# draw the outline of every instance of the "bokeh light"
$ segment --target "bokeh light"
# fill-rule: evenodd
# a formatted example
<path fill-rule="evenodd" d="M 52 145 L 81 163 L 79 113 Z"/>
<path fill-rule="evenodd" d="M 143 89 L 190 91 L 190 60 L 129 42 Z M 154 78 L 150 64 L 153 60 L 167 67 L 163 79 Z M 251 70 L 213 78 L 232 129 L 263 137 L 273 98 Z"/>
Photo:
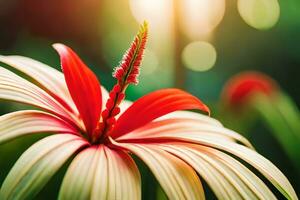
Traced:
<path fill-rule="evenodd" d="M 268 29 L 274 26 L 277 22 L 279 18 L 280 14 L 280 7 L 278 1 L 279 0 L 238 0 L 238 10 L 241 16 L 247 24 L 257 29 Z"/>
<path fill-rule="evenodd" d="M 184 49 L 182 55 L 183 62 L 187 68 L 188 68 L 194 71 L 206 71 L 212 68 L 214 65 L 216 61 L 217 55 L 216 51 L 213 45 L 207 42 L 201 41 L 196 41 L 198 42 L 193 42 L 187 45 Z"/>
<path fill-rule="evenodd" d="M 181 20 L 182 27 L 184 31 L 190 38 L 194 39 L 198 39 L 211 33 L 222 20 L 225 12 L 225 0 L 186 0 L 182 1 L 181 14 L 182 15 Z"/>
<path fill-rule="evenodd" d="M 152 27 L 158 27 L 164 24 L 169 21 L 169 17 L 167 16 L 170 16 L 172 12 L 172 0 L 130 0 L 129 2 L 130 8 L 132 12 L 133 15 L 138 22 L 141 23 L 145 20 L 149 22 Z"/>
<path fill-rule="evenodd" d="M 147 49 L 145 51 L 144 58 L 142 63 L 141 72 L 143 76 L 146 76 L 155 72 L 155 71 L 158 67 L 159 62 L 158 59 L 158 58 L 154 51 Z"/>

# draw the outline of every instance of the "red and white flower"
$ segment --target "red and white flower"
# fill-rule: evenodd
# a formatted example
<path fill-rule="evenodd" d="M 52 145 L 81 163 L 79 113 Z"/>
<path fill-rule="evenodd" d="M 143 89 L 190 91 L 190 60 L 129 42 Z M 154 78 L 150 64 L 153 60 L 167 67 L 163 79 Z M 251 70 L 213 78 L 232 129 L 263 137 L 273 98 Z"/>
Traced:
<path fill-rule="evenodd" d="M 115 70 L 114 76 L 118 81 L 110 93 L 103 89 L 94 74 L 69 47 L 61 44 L 54 45 L 60 56 L 63 73 L 32 59 L 19 56 L 1 56 L 0 61 L 25 74 L 31 81 L 27 80 L 0 66 L 0 99 L 9 100 L 32 105 L 41 109 L 19 111 L 0 116 L 0 144 L 21 136 L 43 132 L 54 133 L 34 144 L 20 157 L 5 179 L 0 191 L 0 199 L 24 199 L 34 197 L 67 160 L 74 156 L 63 180 L 58 199 L 126 199 L 130 200 L 141 199 L 141 177 L 131 154 L 135 154 L 147 164 L 170 199 L 204 199 L 205 195 L 199 176 L 209 185 L 219 199 L 277 199 L 264 182 L 247 167 L 244 162 L 252 166 L 269 181 L 288 199 L 297 199 L 295 192 L 286 177 L 268 160 L 256 152 L 244 137 L 222 126 L 220 122 L 206 115 L 182 110 L 200 110 L 208 113 L 209 109 L 197 98 L 181 90 L 175 89 L 162 89 L 146 95 L 132 103 L 124 100 L 126 87 L 131 83 L 136 84 L 147 36 L 147 26 L 144 24 L 119 66 Z"/>

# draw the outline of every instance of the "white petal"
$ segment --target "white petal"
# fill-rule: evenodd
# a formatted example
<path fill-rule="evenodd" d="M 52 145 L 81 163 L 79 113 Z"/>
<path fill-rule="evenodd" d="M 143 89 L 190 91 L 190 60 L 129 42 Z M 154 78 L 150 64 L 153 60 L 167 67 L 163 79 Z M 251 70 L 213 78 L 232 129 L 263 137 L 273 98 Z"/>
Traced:
<path fill-rule="evenodd" d="M 10 100 L 35 106 L 39 107 L 48 111 L 54 113 L 70 120 L 71 120 L 70 113 L 59 103 L 56 100 L 43 90 L 35 85 L 4 68 L 0 67 L 0 99 Z"/>
<path fill-rule="evenodd" d="M 118 116 L 119 116 L 127 110 L 132 104 L 132 102 L 128 100 L 123 100 L 120 104 L 119 108 L 120 106 L 120 112 Z"/>
<path fill-rule="evenodd" d="M 117 141 L 137 139 L 143 140 L 150 139 L 154 139 L 167 138 L 175 140 L 183 140 L 193 142 L 201 142 L 202 138 L 206 139 L 210 137 L 215 138 L 226 139 L 240 142 L 250 147 L 252 147 L 250 143 L 247 139 L 231 130 L 225 128 L 221 126 L 218 126 L 207 123 L 204 121 L 199 121 L 198 119 L 180 118 L 176 118 L 172 119 L 166 119 L 152 122 L 145 126 L 132 132 L 122 136 L 116 139 Z"/>
<path fill-rule="evenodd" d="M 199 156 L 195 155 L 188 151 L 178 148 L 171 148 L 171 144 L 167 146 L 163 147 L 162 148 L 180 158 L 186 162 L 194 168 L 199 174 L 208 184 L 214 192 L 218 199 L 239 199 L 241 198 L 238 192 L 224 177 L 221 173 L 209 164 L 206 160 Z"/>
<path fill-rule="evenodd" d="M 121 137 L 115 140 L 119 143 L 141 143 L 142 145 L 151 144 L 158 145 L 171 142 L 186 142 L 186 146 L 192 143 L 197 144 L 200 146 L 207 146 L 222 150 L 232 154 L 237 157 L 249 163 L 263 175 L 288 199 L 297 199 L 296 193 L 286 177 L 268 160 L 259 154 L 251 148 L 251 144 L 244 138 L 233 132 L 220 126 L 208 125 L 204 123 L 194 124 L 187 123 L 185 122 L 181 124 L 179 119 L 178 124 L 174 123 L 168 123 L 172 121 L 171 119 L 164 121 L 164 120 L 153 122 L 141 128 Z M 218 190 L 220 196 L 224 195 L 220 186 Z M 219 163 L 213 163 L 214 167 L 219 166 L 225 164 Z M 224 178 L 219 178 L 220 183 L 224 183 Z M 237 143 L 238 142 L 244 143 L 247 147 Z M 231 179 L 230 182 L 239 180 L 235 179 Z M 226 173 L 234 173 L 226 170 Z M 212 171 L 207 173 L 215 174 Z M 177 119 L 173 119 L 175 123 Z M 212 163 L 208 163 L 208 165 L 212 165 Z M 229 174 L 226 179 L 228 181 Z M 249 193 L 249 189 L 247 189 L 247 193 Z M 235 185 L 239 185 L 237 182 Z"/>
<path fill-rule="evenodd" d="M 129 150 L 135 154 L 143 160 L 148 166 L 153 173 L 164 190 L 170 199 L 194 199 L 196 200 L 205 199 L 203 189 L 200 181 L 197 175 L 193 169 L 188 165 L 180 159 L 170 154 L 154 145 L 123 144 L 116 143 L 116 145 L 123 147 Z"/>
<path fill-rule="evenodd" d="M 203 145 L 213 147 L 230 153 L 247 162 L 255 168 L 271 182 L 287 199 L 298 199 L 295 192 L 293 188 L 288 180 L 280 170 L 268 160 L 254 150 L 239 144 L 226 140 L 215 139 L 211 138 L 207 138 L 206 140 L 203 139 L 201 143 Z"/>
<path fill-rule="evenodd" d="M 14 55 L 10 56 L 0 56 L 0 61 L 22 72 L 34 80 L 53 97 L 60 102 L 66 107 L 70 107 L 75 114 L 79 114 L 78 113 L 77 109 L 69 93 L 64 77 L 63 73 L 43 63 L 33 59 L 27 57 Z M 104 107 L 108 97 L 108 93 L 104 87 L 102 87 L 102 95 Z"/>
<path fill-rule="evenodd" d="M 140 175 L 134 162 L 128 154 L 120 150 L 113 150 L 103 145 L 93 146 L 80 153 L 72 162 L 64 178 L 59 197 L 59 199 L 74 200 L 89 199 L 93 200 L 106 199 L 113 199 L 136 200 L 141 199 L 141 184 Z"/>
<path fill-rule="evenodd" d="M 58 118 L 51 114 L 45 112 L 32 110 L 28 110 L 26 111 L 19 111 L 0 116 L 0 144 L 24 135 L 32 134 L 37 133 L 68 133 L 77 134 L 77 130 L 64 121 Z"/>
<path fill-rule="evenodd" d="M 202 146 L 200 149 L 206 153 L 211 155 L 211 157 L 213 157 L 218 160 L 226 166 L 230 168 L 249 188 L 250 189 L 255 193 L 259 199 L 275 199 L 275 197 L 266 185 L 252 172 L 238 161 L 236 160 L 232 157 L 220 151 L 208 147 Z"/>
<path fill-rule="evenodd" d="M 170 113 L 159 118 L 157 120 L 169 119 L 173 119 L 177 118 L 182 119 L 194 119 L 200 121 L 204 123 L 213 125 L 218 126 L 223 126 L 219 121 L 213 118 L 206 115 L 194 112 L 188 111 L 176 111 L 171 113 Z"/>
<path fill-rule="evenodd" d="M 0 56 L 0 61 L 22 72 L 37 82 L 50 93 L 53 97 L 58 98 L 75 111 L 77 110 L 71 98 L 66 85 L 63 74 L 57 70 L 45 64 L 27 57 L 19 56 Z"/>
<path fill-rule="evenodd" d="M 214 142 L 209 144 L 209 145 L 230 153 L 242 159 L 250 164 L 266 177 L 287 199 L 298 199 L 295 192 L 293 188 L 288 180 L 280 170 L 267 159 L 262 156 L 252 149 L 250 149 L 242 145 L 234 143 L 232 143 L 224 141 L 216 141 Z"/>
<path fill-rule="evenodd" d="M 44 186 L 49 180 L 67 160 L 67 159 L 79 149 L 88 144 L 77 136 L 69 134 L 60 134 L 47 137 L 36 143 L 29 148 L 18 160 L 7 176 L 1 188 L 0 193 L 0 199 L 29 199 L 34 197 Z"/>
<path fill-rule="evenodd" d="M 263 182 L 248 169 L 240 163 L 228 155 L 222 152 L 215 149 L 203 146 L 198 145 L 186 144 L 165 144 L 167 145 L 162 145 L 164 149 L 173 153 L 187 162 L 206 180 L 219 199 L 225 195 L 230 199 L 276 199 L 276 198 Z M 215 183 L 216 179 L 220 183 L 218 184 Z M 211 171 L 211 174 L 207 173 L 207 171 Z M 220 187 L 220 184 L 224 186 L 225 187 Z"/>

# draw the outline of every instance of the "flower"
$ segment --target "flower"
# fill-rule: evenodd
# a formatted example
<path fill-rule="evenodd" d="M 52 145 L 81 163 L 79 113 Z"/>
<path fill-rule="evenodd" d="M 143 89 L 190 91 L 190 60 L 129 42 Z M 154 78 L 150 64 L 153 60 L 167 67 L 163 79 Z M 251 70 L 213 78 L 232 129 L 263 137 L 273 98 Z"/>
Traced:
<path fill-rule="evenodd" d="M 62 44 L 55 44 L 54 47 L 60 55 L 63 74 L 37 61 L 22 56 L 1 56 L 0 61 L 27 75 L 32 83 L 4 68 L 0 67 L 0 98 L 32 105 L 42 109 L 19 111 L 0 116 L 0 144 L 24 135 L 46 132 L 54 134 L 37 142 L 24 152 L 6 177 L 0 191 L 0 199 L 24 199 L 34 197 L 65 162 L 75 156 L 65 174 L 59 193 L 59 199 L 141 199 L 141 177 L 131 154 L 135 154 L 147 164 L 170 199 L 204 199 L 205 195 L 199 176 L 205 180 L 219 199 L 277 199 L 262 180 L 243 164 L 241 160 L 256 168 L 258 172 L 264 176 L 288 199 L 297 199 L 295 192 L 286 177 L 269 161 L 254 150 L 249 142 L 240 135 L 222 126 L 220 122 L 206 115 L 182 110 L 197 110 L 209 113 L 209 109 L 197 98 L 179 89 L 162 89 L 146 95 L 132 103 L 124 100 L 125 91 L 129 84 L 136 84 L 147 35 L 147 26 L 145 23 L 113 75 L 117 79 L 117 83 L 109 93 L 102 87 L 93 73 L 70 48 Z"/>
<path fill-rule="evenodd" d="M 278 89 L 277 83 L 272 79 L 268 76 L 262 73 L 254 71 L 243 72 L 238 74 L 234 76 L 228 81 L 224 87 L 222 94 L 222 100 L 227 106 L 231 106 L 233 108 L 238 108 L 247 105 L 252 99 L 256 94 L 261 94 L 272 97 L 277 93 Z"/>
<path fill-rule="evenodd" d="M 300 159 L 299 161 L 300 153 L 299 149 L 300 141 L 300 113 L 296 104 L 279 86 L 277 82 L 267 75 L 260 72 L 252 71 L 247 71 L 238 74 L 232 77 L 225 86 L 223 90 L 222 101 L 224 106 L 230 109 L 225 109 L 227 115 L 234 114 L 233 116 L 239 119 L 239 123 L 242 124 L 241 121 L 246 121 L 248 126 L 252 124 L 245 120 L 243 114 L 255 114 L 254 118 L 260 119 L 266 126 L 281 145 L 286 154 L 297 168 L 300 169 Z M 245 111 L 243 112 L 236 112 L 238 111 Z"/>

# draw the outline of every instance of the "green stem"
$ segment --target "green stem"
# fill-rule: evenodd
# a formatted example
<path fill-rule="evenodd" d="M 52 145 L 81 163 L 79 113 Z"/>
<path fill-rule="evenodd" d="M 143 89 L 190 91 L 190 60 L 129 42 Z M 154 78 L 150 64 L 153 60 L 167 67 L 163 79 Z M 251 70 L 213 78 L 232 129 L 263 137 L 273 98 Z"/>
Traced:
<path fill-rule="evenodd" d="M 283 94 L 279 93 L 278 96 L 270 98 L 264 95 L 258 95 L 253 100 L 251 104 L 256 111 L 258 112 L 272 132 L 284 149 L 289 157 L 297 168 L 300 169 L 300 153 L 299 149 L 300 145 L 300 119 L 299 110 L 295 107 L 294 103 Z"/>

